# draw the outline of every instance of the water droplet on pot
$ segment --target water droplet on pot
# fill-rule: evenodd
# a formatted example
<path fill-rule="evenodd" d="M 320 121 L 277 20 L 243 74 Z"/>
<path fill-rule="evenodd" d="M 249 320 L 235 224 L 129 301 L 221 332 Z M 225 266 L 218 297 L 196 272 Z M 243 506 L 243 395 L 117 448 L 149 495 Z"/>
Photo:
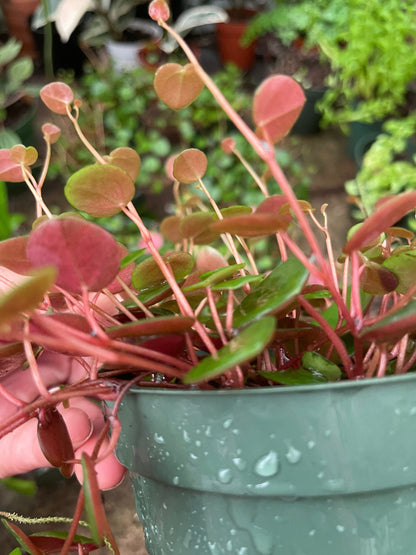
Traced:
<path fill-rule="evenodd" d="M 228 540 L 226 544 L 226 547 L 227 551 L 231 552 L 233 549 L 232 545 L 232 541 L 230 540 Z"/>
<path fill-rule="evenodd" d="M 208 541 L 208 547 L 210 551 L 211 555 L 220 555 L 220 552 L 216 544 L 216 542 L 212 542 Z"/>
<path fill-rule="evenodd" d="M 205 430 L 205 436 L 208 437 L 212 437 L 212 429 L 210 425 L 208 425 Z"/>
<path fill-rule="evenodd" d="M 345 527 L 341 525 L 337 525 L 336 528 L 337 531 L 341 533 L 345 531 Z"/>
<path fill-rule="evenodd" d="M 154 441 L 159 444 L 164 444 L 165 442 L 163 436 L 156 433 L 154 435 Z"/>
<path fill-rule="evenodd" d="M 225 429 L 229 429 L 231 427 L 233 420 L 233 418 L 229 418 L 225 420 L 223 424 L 223 428 Z"/>
<path fill-rule="evenodd" d="M 271 450 L 265 455 L 259 458 L 255 464 L 254 470 L 257 475 L 264 477 L 270 477 L 278 473 L 279 467 L 279 462 L 278 455 L 275 451 Z"/>
<path fill-rule="evenodd" d="M 190 530 L 188 530 L 183 540 L 183 544 L 185 548 L 189 548 L 190 541 L 192 536 L 192 534 Z"/>
<path fill-rule="evenodd" d="M 327 480 L 326 485 L 327 489 L 331 491 L 338 491 L 342 490 L 345 486 L 345 481 L 342 479 L 331 479 Z"/>
<path fill-rule="evenodd" d="M 308 534 L 310 535 L 308 536 L 312 536 L 311 537 L 315 535 L 316 531 L 315 529 L 311 529 Z"/>
<path fill-rule="evenodd" d="M 183 432 L 183 438 L 185 442 L 190 443 L 191 441 L 191 440 L 187 431 L 185 429 Z"/>
<path fill-rule="evenodd" d="M 295 464 L 299 462 L 302 456 L 302 455 L 301 451 L 300 451 L 293 446 L 289 446 L 288 451 L 285 456 L 286 456 L 286 458 L 290 464 Z"/>
<path fill-rule="evenodd" d="M 312 440 L 310 440 L 307 444 L 307 445 L 309 449 L 313 449 L 316 445 L 316 442 Z"/>
<path fill-rule="evenodd" d="M 248 548 L 246 547 L 242 547 L 237 550 L 237 555 L 248 555 L 249 551 L 248 553 Z"/>
<path fill-rule="evenodd" d="M 178 485 L 179 483 L 179 478 L 178 476 L 174 476 L 172 480 L 172 481 L 174 485 Z"/>
<path fill-rule="evenodd" d="M 236 467 L 238 470 L 243 471 L 246 467 L 246 461 L 240 457 L 237 457 L 232 459 L 233 463 Z"/>
<path fill-rule="evenodd" d="M 230 483 L 232 480 L 232 473 L 230 469 L 228 468 L 223 469 L 219 470 L 218 475 L 218 479 L 221 483 L 226 484 Z"/>

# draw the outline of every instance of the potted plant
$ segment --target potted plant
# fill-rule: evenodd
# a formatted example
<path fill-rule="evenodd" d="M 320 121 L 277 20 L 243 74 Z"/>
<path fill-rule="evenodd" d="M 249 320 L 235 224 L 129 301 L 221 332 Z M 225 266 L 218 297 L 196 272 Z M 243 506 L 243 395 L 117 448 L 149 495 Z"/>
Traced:
<path fill-rule="evenodd" d="M 33 60 L 28 56 L 18 57 L 22 47 L 21 43 L 11 37 L 6 43 L 0 45 L 0 147 L 6 148 L 23 141 L 30 143 L 34 142 L 34 129 L 33 124 L 35 115 L 34 96 L 40 90 L 27 82 L 34 72 Z"/>
<path fill-rule="evenodd" d="M 27 535 L 14 523 L 19 517 L 3 514 L 5 523 L 30 553 L 91 551 L 105 542 L 118 552 L 101 505 L 97 472 L 117 442 L 119 459 L 129 467 L 137 498 L 137 507 L 145 528 L 149 553 L 287 553 L 360 554 L 407 555 L 413 551 L 415 458 L 412 437 L 416 412 L 413 391 L 415 354 L 414 245 L 408 233 L 393 224 L 416 205 L 416 192 L 405 193 L 383 204 L 358 228 L 352 230 L 338 259 L 332 251 L 325 206 L 318 217 L 307 203 L 298 201 L 275 159 L 273 144 L 289 131 L 305 101 L 301 87 L 288 76 L 271 76 L 257 89 L 252 107 L 256 133 L 237 115 L 178 35 L 166 23 L 170 13 L 162 0 L 150 4 L 150 15 L 178 40 L 189 59 L 189 65 L 167 64 L 155 74 L 155 89 L 162 100 L 176 110 L 188 105 L 205 85 L 268 167 L 280 188 L 266 189 L 264 181 L 251 173 L 266 197 L 259 207 L 231 206 L 221 210 L 211 199 L 203 178 L 208 159 L 197 149 L 185 149 L 168 166 L 178 203 L 177 213 L 161 222 L 161 233 L 177 247 L 161 252 L 131 202 L 140 163 L 138 154 L 128 148 L 116 149 L 104 157 L 87 141 L 77 123 L 82 103 L 63 82 L 45 85 L 40 96 L 51 110 L 68 116 L 95 160 L 69 178 L 65 192 L 76 213 L 52 216 L 42 197 L 50 146 L 59 137 L 59 129 L 47 123 L 43 128 L 47 150 L 45 170 L 36 182 L 29 171 L 37 156 L 33 148 L 20 145 L 0 152 L 0 177 L 13 181 L 25 179 L 36 197 L 39 217 L 29 235 L 0 243 L 1 284 L 0 323 L 3 343 L 1 401 L 15 408 L 0 426 L 2 448 L 6 439 L 37 417 L 39 438 L 45 457 L 67 476 L 83 467 L 83 487 L 68 534 Z M 92 397 L 108 400 L 107 419 L 89 448 L 75 452 L 61 414 L 76 407 L 77 398 Z M 105 230 L 80 216 L 86 212 L 95 217 L 122 212 L 135 223 L 148 250 L 128 254 Z M 249 246 L 254 238 L 269 235 L 276 239 L 276 266 L 265 274 L 259 272 Z M 57 372 L 75 359 L 79 372 L 70 382 L 45 381 L 42 365 L 53 356 L 62 358 Z M 206 205 L 182 202 L 181 190 L 194 183 L 207 194 Z M 83 505 L 89 522 L 89 537 L 75 536 Z M 237 154 L 233 140 L 223 140 L 224 155 Z M 27 362 L 24 385 L 16 386 L 22 360 Z M 31 398 L 22 399 L 31 382 Z M 323 248 L 315 232 L 324 237 Z M 291 234 L 299 228 L 298 241 Z M 216 249 L 209 244 L 222 240 Z"/>

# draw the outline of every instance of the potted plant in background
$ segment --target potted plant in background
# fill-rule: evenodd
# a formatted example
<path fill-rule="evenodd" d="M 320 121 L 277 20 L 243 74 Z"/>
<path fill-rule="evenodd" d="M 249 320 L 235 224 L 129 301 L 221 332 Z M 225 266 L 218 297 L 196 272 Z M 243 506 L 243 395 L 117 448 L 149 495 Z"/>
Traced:
<path fill-rule="evenodd" d="M 0 302 L 4 370 L 18 372 L 22 359 L 27 359 L 40 396 L 26 404 L 3 385 L 0 394 L 17 408 L 0 426 L 2 436 L 36 415 L 40 422 L 39 438 L 46 457 L 66 474 L 79 467 L 56 407 L 83 395 L 111 399 L 107 428 L 113 428 L 104 454 L 99 448 L 105 437 L 101 435 L 93 452 L 80 454 L 84 486 L 69 533 L 63 537 L 26 536 L 5 514 L 6 524 L 30 553 L 42 553 L 54 541 L 55 551 L 92 550 L 106 540 L 118 552 L 102 510 L 94 466 L 118 442 L 119 458 L 129 467 L 137 498 L 137 508 L 145 527 L 149 553 L 272 553 L 276 551 L 352 555 L 376 551 L 378 555 L 409 555 L 414 545 L 413 513 L 416 470 L 412 438 L 416 413 L 413 390 L 415 358 L 414 245 L 408 233 L 393 225 L 416 204 L 416 192 L 405 193 L 382 205 L 357 229 L 352 230 L 338 260 L 332 251 L 325 206 L 318 217 L 307 203 L 298 201 L 275 159 L 273 144 L 288 132 L 302 108 L 304 97 L 301 87 L 288 76 L 271 76 L 257 89 L 252 107 L 256 133 L 236 114 L 179 36 L 166 24 L 170 12 L 162 0 L 150 4 L 150 15 L 180 43 L 191 63 L 163 65 L 155 75 L 155 88 L 160 98 L 172 108 L 181 110 L 199 94 L 204 84 L 265 163 L 276 181 L 273 189 L 251 173 L 266 198 L 255 210 L 244 206 L 217 208 L 203 182 L 207 159 L 199 149 L 187 149 L 177 155 L 168 168 L 178 203 L 177 213 L 161 222 L 161 233 L 178 247 L 160 252 L 131 202 L 140 168 L 139 155 L 129 148 L 116 149 L 104 158 L 77 128 L 81 103 L 64 83 L 52 83 L 42 89 L 42 99 L 51 110 L 68 116 L 95 160 L 69 178 L 65 194 L 78 213 L 52 217 L 41 196 L 46 170 L 36 182 L 29 171 L 37 152 L 21 145 L 0 152 L 0 176 L 16 182 L 24 177 L 37 199 L 39 218 L 30 234 L 1 243 L 2 284 L 7 286 Z M 80 217 L 79 211 L 97 217 L 122 212 L 136 224 L 149 252 L 128 253 L 101 227 Z M 76 383 L 48 391 L 37 368 L 50 350 L 82 361 L 84 372 Z M 276 238 L 276 266 L 265 274 L 260 273 L 247 242 L 265 234 Z M 182 190 L 195 182 L 208 198 L 205 204 L 182 203 Z M 91 539 L 74 536 L 85 499 Z M 43 129 L 47 146 L 58 140 L 59 129 L 47 123 Z M 223 140 L 224 155 L 238 155 L 233 140 Z M 12 284 L 7 270 L 26 275 L 20 284 Z"/>
<path fill-rule="evenodd" d="M 331 64 L 331 73 L 327 80 L 328 89 L 320 105 L 323 115 L 323 123 L 336 123 L 346 130 L 349 124 L 350 134 L 349 153 L 353 155 L 356 142 L 366 134 L 370 145 L 381 130 L 382 124 L 385 118 L 402 114 L 406 109 L 407 97 L 410 85 L 416 73 L 416 56 L 414 46 L 416 31 L 415 6 L 412 1 L 401 2 L 396 0 L 380 3 L 376 1 L 365 3 L 360 0 L 351 0 L 345 12 L 345 17 L 337 21 L 332 34 L 320 34 L 318 45 Z"/>

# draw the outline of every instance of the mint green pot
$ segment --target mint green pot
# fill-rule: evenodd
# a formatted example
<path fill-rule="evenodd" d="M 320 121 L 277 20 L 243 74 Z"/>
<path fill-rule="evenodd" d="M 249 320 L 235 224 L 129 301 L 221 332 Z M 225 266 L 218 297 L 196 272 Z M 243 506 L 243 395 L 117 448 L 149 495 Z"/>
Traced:
<path fill-rule="evenodd" d="M 225 391 L 172 391 L 160 389 L 143 389 L 131 391 L 124 399 L 120 412 L 122 432 L 118 448 L 119 459 L 129 468 L 135 495 L 138 515 L 144 526 L 148 552 L 152 555 L 229 555 L 410 555 L 416 552 L 416 374 L 404 376 L 322 385 Z"/>

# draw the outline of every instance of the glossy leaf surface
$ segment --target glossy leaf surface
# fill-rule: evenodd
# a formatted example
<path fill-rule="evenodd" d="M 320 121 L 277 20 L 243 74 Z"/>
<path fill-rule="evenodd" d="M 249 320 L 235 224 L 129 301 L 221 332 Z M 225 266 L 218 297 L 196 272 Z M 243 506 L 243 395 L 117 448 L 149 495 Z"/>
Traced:
<path fill-rule="evenodd" d="M 188 384 L 209 380 L 220 375 L 224 372 L 253 358 L 264 349 L 273 337 L 275 326 L 275 319 L 272 317 L 266 317 L 253 323 L 243 330 L 226 345 L 219 350 L 215 356 L 206 357 L 185 376 L 184 382 Z"/>
<path fill-rule="evenodd" d="M 94 217 L 98 217 L 111 216 L 118 213 L 133 199 L 135 191 L 134 184 L 129 174 L 118 166 L 107 164 L 95 164 L 82 168 L 70 177 L 65 187 L 65 195 L 69 203 L 77 209 L 85 212 Z"/>
<path fill-rule="evenodd" d="M 252 291 L 237 308 L 234 314 L 233 322 L 236 327 L 244 325 L 267 314 L 276 312 L 284 307 L 289 303 L 301 292 L 302 288 L 305 283 L 308 276 L 308 272 L 301 262 L 295 258 L 290 258 L 278 266 L 258 285 L 253 287 Z"/>

